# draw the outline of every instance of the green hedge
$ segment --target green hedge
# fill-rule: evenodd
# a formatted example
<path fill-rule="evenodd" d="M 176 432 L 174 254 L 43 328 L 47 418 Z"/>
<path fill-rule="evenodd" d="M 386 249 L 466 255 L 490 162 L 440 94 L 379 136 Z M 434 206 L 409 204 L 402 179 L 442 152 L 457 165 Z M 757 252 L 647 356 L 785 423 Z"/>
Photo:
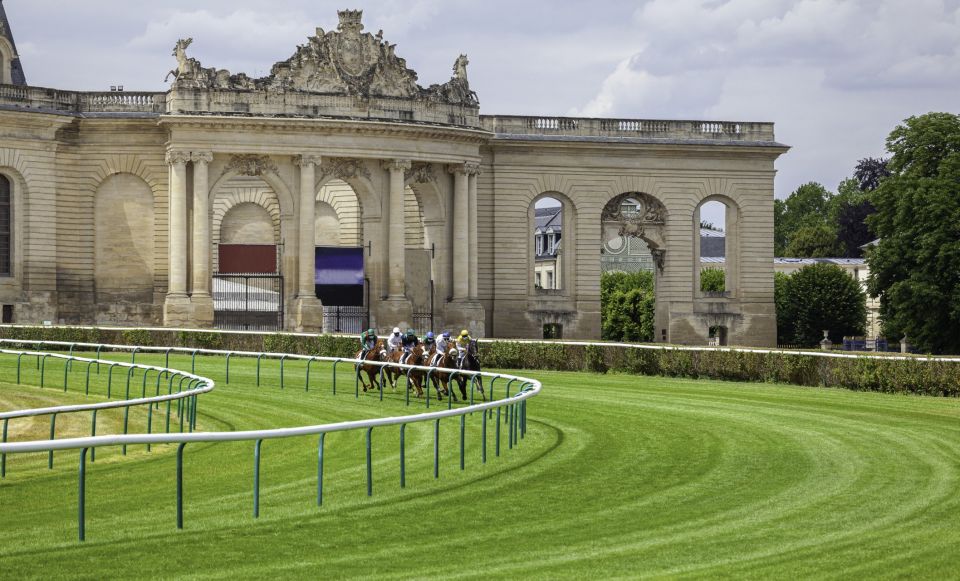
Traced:
<path fill-rule="evenodd" d="M 664 349 L 634 349 L 602 344 L 586 346 L 569 344 L 499 341 L 480 341 L 481 356 L 485 369 L 529 369 L 562 371 L 615 372 L 631 374 L 754 382 L 786 383 L 807 386 L 839 387 L 853 390 L 960 397 L 960 364 L 946 361 L 898 360 L 880 356 L 866 356 L 858 358 L 832 358 L 801 354 L 773 354 L 711 350 L 695 351 Z M 323 335 L 309 336 L 285 334 L 254 334 L 142 329 L 116 330 L 57 327 L 0 327 L 0 337 L 16 339 L 181 347 L 276 352 L 351 358 L 358 350 L 358 338 Z"/>

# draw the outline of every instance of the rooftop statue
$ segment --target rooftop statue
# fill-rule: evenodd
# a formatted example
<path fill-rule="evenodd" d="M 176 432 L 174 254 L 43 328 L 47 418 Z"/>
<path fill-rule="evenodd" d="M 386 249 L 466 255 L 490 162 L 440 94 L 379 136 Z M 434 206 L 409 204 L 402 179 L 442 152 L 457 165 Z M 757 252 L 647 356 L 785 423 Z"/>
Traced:
<path fill-rule="evenodd" d="M 269 76 L 253 79 L 242 73 L 234 75 L 227 70 L 203 67 L 198 60 L 187 56 L 186 51 L 193 39 L 178 40 L 173 53 L 177 60 L 177 69 L 170 71 L 167 78 L 174 77 L 172 88 L 284 92 L 297 91 L 326 94 L 417 99 L 475 107 L 479 105 L 476 94 L 469 89 L 466 68 L 469 60 L 462 54 L 455 63 L 453 78 L 447 83 L 424 89 L 417 84 L 417 76 L 396 53 L 396 46 L 384 40 L 382 30 L 375 35 L 363 32 L 362 11 L 345 10 L 338 12 L 340 22 L 336 31 L 326 32 L 321 28 L 288 59 L 273 65 Z"/>

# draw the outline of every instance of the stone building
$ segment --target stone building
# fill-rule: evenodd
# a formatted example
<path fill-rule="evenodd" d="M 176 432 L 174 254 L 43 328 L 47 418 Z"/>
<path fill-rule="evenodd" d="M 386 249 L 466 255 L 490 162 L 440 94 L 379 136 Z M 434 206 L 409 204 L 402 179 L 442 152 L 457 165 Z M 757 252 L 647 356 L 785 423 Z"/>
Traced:
<path fill-rule="evenodd" d="M 250 310 L 275 311 L 275 325 L 298 330 L 353 330 L 339 320 L 363 312 L 361 325 L 469 328 L 480 336 L 539 337 L 546 325 L 561 326 L 565 338 L 599 338 L 601 247 L 616 237 L 644 240 L 656 265 L 658 341 L 705 344 L 709 326 L 725 325 L 732 343 L 770 346 L 775 340 L 772 270 L 774 160 L 788 149 L 775 141 L 773 123 L 504 116 L 483 116 L 468 80 L 466 56 L 457 58 L 451 80 L 425 87 L 382 34 L 364 33 L 360 11 L 341 11 L 335 31 L 320 29 L 262 79 L 205 66 L 186 54 L 192 39 L 177 42 L 171 86 L 166 92 L 82 92 L 27 86 L 6 18 L 0 31 L 0 254 L 0 302 L 15 322 L 143 324 L 196 327 L 231 325 L 228 315 Z M 699 293 L 699 207 L 712 199 L 727 205 L 729 294 L 718 299 Z M 556 291 L 536 288 L 532 232 L 536 203 L 546 196 L 561 202 L 563 242 Z"/>

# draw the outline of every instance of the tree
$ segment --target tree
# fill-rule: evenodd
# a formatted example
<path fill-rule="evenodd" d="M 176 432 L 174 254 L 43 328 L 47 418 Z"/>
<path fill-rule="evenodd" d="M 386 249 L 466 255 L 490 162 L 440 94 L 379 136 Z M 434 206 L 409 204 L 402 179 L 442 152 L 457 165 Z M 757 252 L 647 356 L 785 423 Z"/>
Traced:
<path fill-rule="evenodd" d="M 603 273 L 601 277 L 601 330 L 603 339 L 619 341 L 652 341 L 654 336 L 655 291 L 653 273 L 645 271 L 635 273 L 615 272 Z"/>
<path fill-rule="evenodd" d="M 888 160 L 883 158 L 865 158 L 858 161 L 855 167 L 854 176 L 860 191 L 867 192 L 877 189 L 883 179 L 891 175 L 888 165 Z"/>
<path fill-rule="evenodd" d="M 786 256 L 810 258 L 836 257 L 841 254 L 836 230 L 825 222 L 821 222 L 802 226 L 793 233 L 786 249 Z"/>
<path fill-rule="evenodd" d="M 775 201 L 774 223 L 775 251 L 776 256 L 784 256 L 788 255 L 790 245 L 795 234 L 802 228 L 812 228 L 827 224 L 828 207 L 832 194 L 821 185 L 814 182 L 810 182 L 801 186 L 784 201 Z"/>
<path fill-rule="evenodd" d="M 787 274 L 780 272 L 774 272 L 775 304 L 777 320 L 777 344 L 788 344 L 793 340 L 794 332 L 794 327 L 793 318 L 788 309 L 788 303 L 787 299 L 789 291 L 788 288 L 790 278 Z"/>
<path fill-rule="evenodd" d="M 701 292 L 721 292 L 725 291 L 725 271 L 719 268 L 710 267 L 702 269 L 700 274 Z"/>
<path fill-rule="evenodd" d="M 925 351 L 936 353 L 960 353 L 960 116 L 949 113 L 930 113 L 907 119 L 893 130 L 887 140 L 887 149 L 892 155 L 887 165 L 892 175 L 883 179 L 871 196 L 877 212 L 868 219 L 869 226 L 881 240 L 866 253 L 870 269 L 869 292 L 881 300 L 881 316 L 885 335 L 892 340 L 907 335 L 909 342 Z"/>
<path fill-rule="evenodd" d="M 793 343 L 806 347 L 815 347 L 823 337 L 822 330 L 829 330 L 830 340 L 838 344 L 846 336 L 858 336 L 863 334 L 866 326 L 866 297 L 858 282 L 836 265 L 828 264 L 814 264 L 803 267 L 791 276 L 786 286 L 785 308 L 787 320 L 784 326 L 793 325 Z"/>

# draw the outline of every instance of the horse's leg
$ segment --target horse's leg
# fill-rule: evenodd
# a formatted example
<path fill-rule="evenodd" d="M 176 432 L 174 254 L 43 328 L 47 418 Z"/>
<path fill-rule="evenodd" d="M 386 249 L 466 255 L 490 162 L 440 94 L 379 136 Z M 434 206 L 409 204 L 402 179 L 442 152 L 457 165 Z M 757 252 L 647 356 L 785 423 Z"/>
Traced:
<path fill-rule="evenodd" d="M 486 401 L 482 378 L 481 376 L 477 376 L 477 386 L 479 390 L 481 397 L 481 401 L 485 402 Z"/>
<path fill-rule="evenodd" d="M 462 401 L 466 401 L 468 398 L 466 386 L 467 378 L 458 376 L 456 380 L 460 389 L 462 397 Z"/>

